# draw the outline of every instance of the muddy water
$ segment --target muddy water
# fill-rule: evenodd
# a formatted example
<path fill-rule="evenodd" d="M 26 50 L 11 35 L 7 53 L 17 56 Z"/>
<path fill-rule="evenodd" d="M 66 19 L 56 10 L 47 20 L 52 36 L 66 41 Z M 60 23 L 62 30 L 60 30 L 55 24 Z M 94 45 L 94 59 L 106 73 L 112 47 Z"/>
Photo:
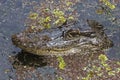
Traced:
<path fill-rule="evenodd" d="M 38 57 L 33 55 L 25 56 L 28 54 L 22 54 L 21 50 L 13 45 L 11 41 L 11 35 L 21 31 L 25 29 L 24 22 L 24 21 L 26 17 L 29 12 L 34 4 L 30 4 L 29 2 L 34 1 L 39 1 L 37 0 L 0 0 L 0 80 L 54 80 L 55 74 L 55 69 L 51 67 L 47 66 L 45 66 L 46 64 L 44 60 L 42 59 L 45 57 Z M 117 17 L 116 23 L 111 23 L 109 16 L 103 15 L 99 15 L 95 13 L 96 8 L 97 6 L 97 2 L 94 1 L 96 0 L 90 0 L 93 2 L 89 2 L 89 0 L 85 0 L 83 5 L 83 3 L 78 4 L 80 16 L 80 26 L 85 27 L 87 26 L 86 21 L 86 19 L 94 19 L 100 22 L 105 26 L 106 30 L 105 30 L 107 34 L 114 43 L 114 45 L 110 50 L 106 52 L 109 57 L 112 58 L 116 59 L 120 59 L 120 15 L 118 9 L 120 9 L 120 4 L 117 4 L 117 8 L 118 7 L 113 13 L 115 17 Z M 46 74 L 52 75 L 50 78 L 46 77 Z M 37 66 L 35 67 L 27 67 L 27 65 L 32 66 Z M 11 56 L 14 56 L 18 58 L 12 58 L 11 60 Z M 41 75 L 37 75 L 40 74 L 41 72 Z M 21 65 L 21 66 L 18 65 L 22 64 Z M 40 67 L 43 66 L 45 67 Z M 17 70 L 16 68 L 17 66 Z M 33 58 L 34 57 L 36 58 Z M 34 64 L 35 63 L 37 64 Z"/>

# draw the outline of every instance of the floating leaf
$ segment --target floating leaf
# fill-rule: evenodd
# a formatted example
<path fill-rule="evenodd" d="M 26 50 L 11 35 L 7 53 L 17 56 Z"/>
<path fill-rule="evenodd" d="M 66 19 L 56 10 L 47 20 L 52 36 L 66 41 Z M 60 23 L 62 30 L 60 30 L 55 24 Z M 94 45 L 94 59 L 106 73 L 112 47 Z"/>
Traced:
<path fill-rule="evenodd" d="M 117 64 L 120 65 L 120 62 L 117 61 Z"/>
<path fill-rule="evenodd" d="M 33 29 L 37 26 L 31 26 L 31 29 Z"/>
<path fill-rule="evenodd" d="M 64 16 L 60 16 L 59 19 L 61 23 L 63 23 L 67 20 L 66 19 Z"/>
<path fill-rule="evenodd" d="M 113 76 L 115 75 L 115 71 L 110 71 L 109 70 L 108 75 Z"/>
<path fill-rule="evenodd" d="M 51 19 L 49 15 L 48 18 L 47 16 L 44 20 L 44 22 L 48 22 L 52 20 Z"/>
<path fill-rule="evenodd" d="M 109 66 L 107 66 L 106 69 L 108 71 L 112 70 L 113 69 Z"/>
<path fill-rule="evenodd" d="M 60 69 L 64 69 L 66 65 L 66 63 L 65 63 L 63 58 L 62 58 L 60 55 L 57 59 L 59 63 L 59 67 Z"/>
<path fill-rule="evenodd" d="M 120 68 L 116 68 L 116 73 L 119 73 L 120 72 Z"/>
<path fill-rule="evenodd" d="M 66 5 L 69 6 L 73 4 L 72 2 L 67 2 Z"/>
<path fill-rule="evenodd" d="M 69 16 L 68 19 L 69 20 L 74 20 L 74 17 L 73 16 Z"/>
<path fill-rule="evenodd" d="M 58 24 L 60 22 L 59 19 L 55 21 L 54 24 Z"/>
<path fill-rule="evenodd" d="M 111 4 L 108 0 L 99 0 L 101 1 L 107 6 L 111 9 L 115 9 L 115 5 Z"/>
<path fill-rule="evenodd" d="M 108 60 L 109 59 L 105 56 L 107 55 L 100 54 L 99 57 L 100 60 L 104 62 Z"/>
<path fill-rule="evenodd" d="M 66 20 L 66 18 L 62 16 L 61 16 L 53 23 L 57 25 L 59 24 L 63 24 Z"/>
<path fill-rule="evenodd" d="M 29 18 L 32 19 L 36 19 L 38 16 L 38 14 L 36 13 L 30 13 Z"/>
<path fill-rule="evenodd" d="M 96 12 L 98 14 L 103 14 L 105 12 L 101 9 L 97 9 Z"/>
<path fill-rule="evenodd" d="M 82 77 L 82 80 L 90 80 L 88 78 L 84 77 Z"/>
<path fill-rule="evenodd" d="M 46 28 L 50 28 L 51 27 L 49 23 L 45 23 L 42 25 Z"/>
<path fill-rule="evenodd" d="M 64 12 L 59 10 L 60 9 L 54 9 L 53 12 L 54 15 L 58 17 L 61 16 L 65 15 L 64 14 Z"/>
<path fill-rule="evenodd" d="M 47 8 L 46 7 L 45 11 L 49 11 L 51 9 Z"/>
<path fill-rule="evenodd" d="M 58 77 L 57 80 L 63 80 L 63 78 L 62 77 Z"/>
<path fill-rule="evenodd" d="M 98 73 L 97 76 L 101 76 L 99 77 L 103 76 L 103 73 Z"/>

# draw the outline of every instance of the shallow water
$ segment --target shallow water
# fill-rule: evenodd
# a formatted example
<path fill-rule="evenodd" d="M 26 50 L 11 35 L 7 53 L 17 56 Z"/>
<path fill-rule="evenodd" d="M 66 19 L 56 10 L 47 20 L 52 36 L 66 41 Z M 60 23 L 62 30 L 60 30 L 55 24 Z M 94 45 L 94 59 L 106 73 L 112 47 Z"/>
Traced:
<path fill-rule="evenodd" d="M 15 72 L 19 69 L 15 70 L 13 65 L 10 61 L 9 58 L 12 56 L 16 56 L 16 54 L 19 58 L 20 56 L 18 56 L 20 51 L 22 51 L 18 48 L 17 48 L 12 44 L 11 39 L 11 35 L 16 33 L 20 32 L 25 29 L 24 22 L 27 15 L 32 8 L 32 4 L 31 4 L 28 2 L 35 1 L 40 1 L 38 0 L 4 0 L 0 0 L 0 80 L 17 80 L 15 79 L 21 80 L 21 76 L 17 76 L 15 75 L 19 75 Z M 82 3 L 79 4 L 78 7 L 80 15 L 80 22 L 82 27 L 86 27 L 87 26 L 86 21 L 88 19 L 94 19 L 100 22 L 105 26 L 106 30 L 105 30 L 107 34 L 114 43 L 114 45 L 108 52 L 107 50 L 107 54 L 110 58 L 119 59 L 120 59 L 120 13 L 119 15 L 120 11 L 116 10 L 119 9 L 120 9 L 120 3 L 118 5 L 117 3 L 117 8 L 114 12 L 113 13 L 116 18 L 117 16 L 117 24 L 114 24 L 110 21 L 108 16 L 103 15 L 99 15 L 95 13 L 96 8 L 94 7 L 97 7 L 97 2 L 93 1 L 95 0 L 90 0 L 93 2 L 89 2 L 89 0 L 86 0 L 85 2 L 84 0 L 84 4 Z M 42 73 L 40 76 L 43 76 L 44 79 L 42 80 L 48 80 L 45 75 L 49 73 L 50 73 L 51 76 L 52 74 L 52 78 L 50 79 L 54 80 L 55 75 L 54 70 L 56 70 L 52 68 L 47 66 L 43 67 L 38 66 L 38 68 L 34 70 L 34 69 L 27 69 L 31 71 L 33 72 L 28 72 L 26 68 L 24 72 L 27 74 L 29 74 L 25 80 L 41 80 L 39 79 L 37 74 Z M 37 63 L 43 65 L 45 64 Z M 21 57 L 22 59 L 23 57 L 23 56 Z M 25 77 L 26 76 L 22 75 L 23 76 Z M 41 60 L 40 58 L 39 60 Z M 28 60 L 29 62 L 29 59 Z"/>

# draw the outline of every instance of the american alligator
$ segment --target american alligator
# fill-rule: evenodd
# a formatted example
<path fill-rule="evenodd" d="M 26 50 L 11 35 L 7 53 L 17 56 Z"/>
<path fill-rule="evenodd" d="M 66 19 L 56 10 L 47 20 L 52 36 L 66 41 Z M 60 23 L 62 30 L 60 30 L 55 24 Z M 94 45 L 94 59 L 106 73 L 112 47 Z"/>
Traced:
<path fill-rule="evenodd" d="M 20 33 L 16 34 L 12 36 L 12 40 L 13 44 L 25 51 L 31 53 L 38 55 L 57 55 L 55 56 L 62 55 L 66 55 L 70 54 L 71 55 L 76 53 L 80 53 L 84 51 L 84 52 L 88 49 L 96 50 L 98 49 L 102 49 L 100 50 L 106 49 L 112 46 L 113 46 L 113 44 L 112 42 L 107 36 L 104 32 L 104 30 L 103 25 L 102 25 L 98 22 L 94 20 L 87 20 L 88 26 L 92 29 L 84 30 L 83 30 L 79 27 L 81 26 L 70 25 L 70 27 L 65 24 L 60 27 L 54 27 L 49 29 L 45 29 L 40 31 L 34 31 L 36 30 L 30 31 L 26 30 Z"/>

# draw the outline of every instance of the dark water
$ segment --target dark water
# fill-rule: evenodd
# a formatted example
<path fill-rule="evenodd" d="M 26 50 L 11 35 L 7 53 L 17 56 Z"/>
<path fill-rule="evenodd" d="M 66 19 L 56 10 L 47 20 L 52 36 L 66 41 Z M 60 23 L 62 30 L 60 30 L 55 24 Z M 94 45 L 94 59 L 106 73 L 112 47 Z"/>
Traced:
<path fill-rule="evenodd" d="M 32 8 L 32 4 L 31 4 L 28 2 L 35 1 L 40 1 L 38 0 L 0 0 L 0 80 L 16 80 L 16 69 L 14 69 L 14 68 L 9 59 L 10 59 L 10 56 L 14 56 L 18 54 L 21 50 L 13 45 L 11 41 L 11 35 L 21 31 L 25 29 L 24 24 L 25 19 L 27 15 Z M 113 17 L 117 17 L 116 23 L 113 24 L 111 20 L 109 20 L 110 18 L 109 16 L 103 15 L 99 15 L 95 13 L 96 7 L 98 6 L 96 1 L 94 0 L 90 0 L 92 2 L 89 2 L 89 0 L 87 0 L 82 2 L 85 4 L 81 3 L 78 5 L 80 16 L 80 20 L 81 26 L 85 27 L 86 23 L 86 19 L 94 19 L 100 22 L 105 26 L 106 30 L 105 30 L 107 34 L 114 43 L 114 45 L 107 53 L 110 58 L 120 59 L 120 13 L 120 2 L 118 5 L 117 3 L 117 8 L 111 13 L 115 16 Z M 38 72 L 42 72 L 42 75 L 40 76 L 44 76 L 46 73 L 47 72 L 54 76 L 54 69 L 49 67 L 44 67 L 42 68 L 38 67 L 36 71 L 37 72 L 27 73 L 29 74 L 33 77 L 32 78 L 28 78 L 24 80 L 41 80 L 39 79 L 38 79 L 35 73 Z M 45 78 L 44 78 L 43 80 L 49 80 Z M 29 61 L 29 60 L 30 59 L 26 60 Z M 53 79 L 54 78 L 50 79 L 53 80 Z"/>

